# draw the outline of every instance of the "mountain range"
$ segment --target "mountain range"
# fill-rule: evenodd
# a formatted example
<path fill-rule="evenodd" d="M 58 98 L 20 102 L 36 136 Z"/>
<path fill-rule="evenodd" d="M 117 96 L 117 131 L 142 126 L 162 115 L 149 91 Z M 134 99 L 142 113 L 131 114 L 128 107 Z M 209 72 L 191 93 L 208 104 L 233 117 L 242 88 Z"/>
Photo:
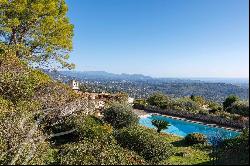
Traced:
<path fill-rule="evenodd" d="M 118 80 L 137 81 L 151 81 L 155 80 L 167 82 L 199 82 L 218 83 L 225 83 L 242 85 L 247 86 L 249 85 L 249 79 L 247 78 L 211 78 L 207 77 L 181 78 L 157 78 L 149 76 L 146 76 L 142 74 L 125 74 L 127 73 L 117 74 L 111 73 L 104 71 L 57 71 L 54 75 L 58 75 L 58 74 L 77 79 L 86 80 Z M 45 71 L 48 72 L 51 76 L 52 74 L 53 76 L 53 72 Z"/>

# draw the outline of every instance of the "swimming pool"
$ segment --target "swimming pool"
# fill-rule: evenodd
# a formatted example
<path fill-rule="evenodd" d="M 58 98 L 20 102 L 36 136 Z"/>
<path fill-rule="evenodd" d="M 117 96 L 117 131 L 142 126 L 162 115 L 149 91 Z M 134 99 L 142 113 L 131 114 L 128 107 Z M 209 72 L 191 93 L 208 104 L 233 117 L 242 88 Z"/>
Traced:
<path fill-rule="evenodd" d="M 204 134 L 207 138 L 215 136 L 219 136 L 223 139 L 236 137 L 237 136 L 241 133 L 236 131 L 231 130 L 227 130 L 223 128 L 215 127 L 210 126 L 198 123 L 195 123 L 182 120 L 174 119 L 167 117 L 159 115 L 151 115 L 149 116 L 140 118 L 139 123 L 144 126 L 151 128 L 156 128 L 152 125 L 151 121 L 154 120 L 164 120 L 170 123 L 171 126 L 168 127 L 168 129 L 161 131 L 164 132 L 184 137 L 188 134 L 193 133 L 200 133 Z"/>

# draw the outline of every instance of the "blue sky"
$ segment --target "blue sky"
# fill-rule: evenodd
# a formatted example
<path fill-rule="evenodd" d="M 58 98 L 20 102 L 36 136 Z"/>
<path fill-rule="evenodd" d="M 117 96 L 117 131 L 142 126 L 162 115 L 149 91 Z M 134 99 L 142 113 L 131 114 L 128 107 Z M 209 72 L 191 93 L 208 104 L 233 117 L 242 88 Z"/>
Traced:
<path fill-rule="evenodd" d="M 76 64 L 76 70 L 81 71 L 104 71 L 116 73 L 138 73 L 158 77 L 248 77 L 249 73 L 249 12 L 249 0 L 66 0 L 69 10 L 68 15 L 71 21 L 74 25 L 73 51 L 71 55 L 70 61 Z"/>

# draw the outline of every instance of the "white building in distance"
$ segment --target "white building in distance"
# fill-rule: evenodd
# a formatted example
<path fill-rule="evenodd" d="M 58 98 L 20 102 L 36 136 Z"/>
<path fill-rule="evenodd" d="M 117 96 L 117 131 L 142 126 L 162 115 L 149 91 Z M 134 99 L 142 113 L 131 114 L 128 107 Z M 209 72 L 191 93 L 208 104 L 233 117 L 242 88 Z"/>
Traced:
<path fill-rule="evenodd" d="M 128 103 L 131 104 L 134 102 L 134 98 L 128 97 Z"/>
<path fill-rule="evenodd" d="M 73 90 L 78 91 L 80 90 L 79 86 L 79 82 L 75 80 L 70 80 L 69 83 L 69 85 Z"/>

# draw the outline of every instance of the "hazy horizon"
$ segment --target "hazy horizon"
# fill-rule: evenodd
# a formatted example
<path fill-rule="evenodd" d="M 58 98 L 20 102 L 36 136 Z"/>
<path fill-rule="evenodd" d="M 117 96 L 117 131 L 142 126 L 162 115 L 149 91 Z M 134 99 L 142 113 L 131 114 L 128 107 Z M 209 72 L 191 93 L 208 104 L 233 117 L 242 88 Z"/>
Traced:
<path fill-rule="evenodd" d="M 145 0 L 141 1 L 127 0 L 86 0 L 82 1 L 78 0 L 66 0 L 69 10 L 68 16 L 70 20 L 74 25 L 73 51 L 70 55 L 70 61 L 76 64 L 76 70 L 85 71 L 106 71 L 112 73 L 133 73 L 147 75 L 155 77 L 195 78 L 200 77 L 211 78 L 249 78 L 249 0 L 205 0 L 201 1 L 197 0 Z"/>
<path fill-rule="evenodd" d="M 152 75 L 149 75 L 141 73 L 129 73 L 121 72 L 123 73 L 110 72 L 103 70 L 94 70 L 96 71 L 92 70 L 93 71 L 89 70 L 60 70 L 63 71 L 79 72 L 104 72 L 113 74 L 117 74 L 121 75 L 122 74 L 137 75 L 137 74 L 147 76 L 154 78 L 175 78 L 179 79 L 177 78 L 184 79 L 240 79 L 249 80 L 249 77 L 188 77 L 182 76 L 184 77 L 178 77 L 168 76 L 160 77 Z"/>

